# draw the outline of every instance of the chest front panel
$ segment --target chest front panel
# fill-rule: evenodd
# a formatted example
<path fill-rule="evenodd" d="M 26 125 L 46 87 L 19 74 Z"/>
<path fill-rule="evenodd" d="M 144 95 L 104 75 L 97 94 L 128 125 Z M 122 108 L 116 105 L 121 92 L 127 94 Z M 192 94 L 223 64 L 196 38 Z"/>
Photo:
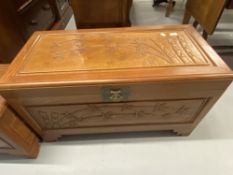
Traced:
<path fill-rule="evenodd" d="M 195 119 L 195 118 L 202 109 L 207 101 L 207 99 L 195 99 L 191 100 L 167 100 L 143 102 L 112 103 L 100 104 L 84 104 L 52 106 L 48 106 L 28 107 L 27 109 L 28 111 L 43 129 L 58 129 L 73 128 L 89 126 L 97 126 L 133 124 L 157 124 L 192 123 Z"/>

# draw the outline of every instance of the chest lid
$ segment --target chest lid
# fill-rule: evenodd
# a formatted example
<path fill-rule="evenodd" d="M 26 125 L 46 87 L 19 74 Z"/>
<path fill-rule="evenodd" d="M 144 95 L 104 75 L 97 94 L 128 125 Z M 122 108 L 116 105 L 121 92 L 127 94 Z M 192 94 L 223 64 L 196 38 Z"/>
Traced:
<path fill-rule="evenodd" d="M 145 81 L 158 81 L 204 79 L 232 79 L 232 72 L 210 46 L 202 38 L 195 29 L 188 25 L 178 25 L 174 26 L 147 27 L 133 28 L 106 29 L 88 30 L 64 31 L 54 31 L 36 32 L 26 44 L 17 56 L 4 76 L 1 80 L 1 87 L 7 89 L 73 85 L 107 83 L 115 83 Z"/>

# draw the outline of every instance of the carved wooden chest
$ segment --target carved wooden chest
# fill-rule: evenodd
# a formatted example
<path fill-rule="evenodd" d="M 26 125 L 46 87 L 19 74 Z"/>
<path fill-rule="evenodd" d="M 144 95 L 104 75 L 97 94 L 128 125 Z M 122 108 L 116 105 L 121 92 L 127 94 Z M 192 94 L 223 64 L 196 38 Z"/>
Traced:
<path fill-rule="evenodd" d="M 170 130 L 182 135 L 189 135 L 195 127 L 218 99 L 231 82 L 233 75 L 231 71 L 214 51 L 191 26 L 179 26 L 109 29 L 68 31 L 39 32 L 35 33 L 17 56 L 1 80 L 1 92 L 10 104 L 34 130 L 39 136 L 48 141 L 54 140 L 63 135 L 97 133 L 143 131 Z"/>

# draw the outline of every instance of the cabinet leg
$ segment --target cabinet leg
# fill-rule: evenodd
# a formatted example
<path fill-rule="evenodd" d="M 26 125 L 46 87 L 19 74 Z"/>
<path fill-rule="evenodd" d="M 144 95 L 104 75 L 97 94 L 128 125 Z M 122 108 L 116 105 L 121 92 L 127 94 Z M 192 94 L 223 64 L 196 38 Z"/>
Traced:
<path fill-rule="evenodd" d="M 203 29 L 203 34 L 202 35 L 205 40 L 209 39 L 208 38 L 208 33 L 204 30 Z"/>
<path fill-rule="evenodd" d="M 166 8 L 166 12 L 165 16 L 168 17 L 169 17 L 173 9 L 173 0 L 168 0 L 167 7 Z"/>
<path fill-rule="evenodd" d="M 182 21 L 183 24 L 188 24 L 190 20 L 191 16 L 190 11 L 189 13 L 186 9 L 185 11 L 183 19 L 183 23 Z"/>
<path fill-rule="evenodd" d="M 197 28 L 198 24 L 199 24 L 198 21 L 195 20 L 193 23 L 193 27 L 196 28 Z"/>
<path fill-rule="evenodd" d="M 29 153 L 28 151 L 27 157 L 32 159 L 37 158 L 39 151 L 39 147 L 37 142 L 35 143 L 34 143 L 31 150 L 30 151 Z"/>
<path fill-rule="evenodd" d="M 55 142 L 62 136 L 58 135 L 45 135 L 47 136 L 43 136 L 43 141 L 48 142 Z"/>
<path fill-rule="evenodd" d="M 182 136 L 189 136 L 192 132 L 194 129 L 195 128 L 179 128 L 172 130 L 177 134 L 175 135 Z"/>

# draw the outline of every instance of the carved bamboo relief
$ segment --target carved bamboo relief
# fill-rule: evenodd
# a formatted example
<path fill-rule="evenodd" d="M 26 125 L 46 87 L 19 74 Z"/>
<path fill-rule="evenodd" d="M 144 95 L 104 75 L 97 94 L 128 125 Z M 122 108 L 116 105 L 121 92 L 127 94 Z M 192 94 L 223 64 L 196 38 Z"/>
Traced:
<path fill-rule="evenodd" d="M 195 99 L 191 100 L 180 100 L 160 101 L 138 102 L 116 103 L 92 104 L 82 104 L 50 106 L 43 106 L 27 107 L 27 109 L 31 114 L 33 118 L 37 121 L 42 128 L 47 129 L 55 129 L 70 128 L 86 126 L 116 125 L 123 124 L 137 124 L 146 123 L 150 124 L 155 123 L 167 123 L 192 122 L 203 105 L 206 100 L 204 99 Z"/>

